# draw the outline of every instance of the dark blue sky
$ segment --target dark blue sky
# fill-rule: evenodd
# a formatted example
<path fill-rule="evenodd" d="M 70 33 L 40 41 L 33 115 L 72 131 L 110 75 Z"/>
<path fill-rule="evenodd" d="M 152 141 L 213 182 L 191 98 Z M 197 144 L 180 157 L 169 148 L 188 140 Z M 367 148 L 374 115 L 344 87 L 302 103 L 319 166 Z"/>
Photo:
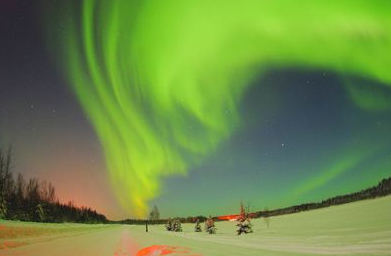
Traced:
<path fill-rule="evenodd" d="M 193 169 L 187 177 L 169 178 L 162 197 L 155 200 L 156 204 L 170 205 L 168 215 L 180 211 L 180 207 L 189 200 L 195 203 L 186 207 L 188 214 L 208 208 L 197 204 L 205 204 L 212 209 L 215 204 L 220 205 L 219 214 L 228 214 L 241 200 L 251 206 L 253 210 L 280 207 L 322 199 L 333 196 L 356 191 L 376 184 L 379 179 L 390 175 L 391 153 L 387 127 L 391 127 L 390 111 L 373 112 L 360 109 L 352 100 L 343 85 L 341 78 L 335 74 L 320 70 L 286 69 L 271 71 L 267 76 L 256 81 L 246 94 L 242 102 L 241 111 L 243 126 L 211 156 L 202 164 Z M 307 186 L 317 177 L 332 170 L 334 164 L 342 163 L 352 155 L 357 155 L 357 164 L 341 169 L 340 173 L 321 182 L 319 187 L 297 194 L 298 187 Z M 370 152 L 376 145 L 386 141 L 385 145 L 372 156 L 368 157 L 363 152 L 367 146 Z M 176 192 L 188 189 L 186 194 Z M 371 85 L 376 88 L 376 83 L 367 81 Z"/>

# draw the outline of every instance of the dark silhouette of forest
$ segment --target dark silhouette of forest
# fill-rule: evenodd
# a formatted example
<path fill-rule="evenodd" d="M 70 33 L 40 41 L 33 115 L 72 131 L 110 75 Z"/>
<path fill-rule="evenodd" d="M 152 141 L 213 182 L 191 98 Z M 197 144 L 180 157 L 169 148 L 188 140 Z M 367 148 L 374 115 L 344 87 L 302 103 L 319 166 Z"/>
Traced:
<path fill-rule="evenodd" d="M 307 203 L 278 209 L 270 210 L 266 209 L 262 211 L 259 211 L 251 213 L 247 210 L 246 215 L 252 218 L 265 218 L 268 226 L 268 217 L 286 214 L 296 213 L 298 212 L 311 210 L 337 205 L 349 203 L 362 200 L 386 196 L 391 194 L 391 177 L 381 180 L 376 186 L 353 193 L 334 197 L 327 199 L 317 203 Z M 204 216 L 199 216 L 195 217 L 188 217 L 174 218 L 179 219 L 181 223 L 195 223 L 197 219 L 202 222 L 208 219 Z M 122 221 L 114 222 L 111 223 L 134 224 L 145 225 L 146 220 L 140 219 L 127 219 Z M 147 224 L 165 224 L 167 221 L 167 219 L 150 219 Z M 226 221 L 221 219 L 217 216 L 213 217 L 213 221 Z"/>
<path fill-rule="evenodd" d="M 146 222 L 150 225 L 166 224 L 168 220 L 169 219 L 159 219 L 155 220 L 147 219 L 149 220 L 143 219 L 124 219 L 126 220 L 116 221 L 111 221 L 111 223 L 127 224 L 144 225 L 146 224 Z M 194 223 L 198 220 L 197 219 L 201 222 L 203 222 L 208 218 L 204 216 L 197 216 L 195 217 L 180 217 L 170 218 L 173 219 L 177 219 L 182 223 Z M 217 221 L 217 216 L 216 219 Z"/>
<path fill-rule="evenodd" d="M 266 208 L 262 211 L 252 212 L 251 214 L 247 209 L 246 215 L 252 218 L 264 218 L 268 221 L 268 217 L 299 212 L 313 210 L 330 206 L 349 203 L 357 201 L 390 195 L 391 193 L 391 177 L 381 180 L 378 185 L 370 188 L 361 190 L 361 191 L 345 195 L 333 197 L 322 201 L 318 203 L 309 203 L 291 206 L 279 209 L 269 210 Z M 197 219 L 202 222 L 208 219 L 204 216 L 199 216 L 195 217 L 188 217 L 174 218 L 179 219 L 181 223 L 195 223 Z M 111 222 L 113 223 L 130 224 L 134 224 L 145 225 L 147 220 L 143 219 L 126 219 L 126 220 Z M 148 220 L 148 224 L 165 224 L 167 221 L 167 219 L 150 219 Z M 212 218 L 215 221 L 224 221 L 217 216 Z"/>
<path fill-rule="evenodd" d="M 108 221 L 105 216 L 88 207 L 77 207 L 71 202 L 66 204 L 60 203 L 56 196 L 55 188 L 50 182 L 40 181 L 34 177 L 27 180 L 19 173 L 15 178 L 11 169 L 12 157 L 12 153 L 10 149 L 6 154 L 0 148 L 0 219 L 41 222 L 53 222 L 57 223 L 64 222 L 91 223 L 104 223 Z"/>
<path fill-rule="evenodd" d="M 391 177 L 382 180 L 375 186 L 356 192 L 349 194 L 338 196 L 333 197 L 322 201 L 317 203 L 309 203 L 297 205 L 279 209 L 259 211 L 252 214 L 255 217 L 266 217 L 294 213 L 298 212 L 311 210 L 337 205 L 349 203 L 361 200 L 375 198 L 385 196 L 391 194 Z"/>

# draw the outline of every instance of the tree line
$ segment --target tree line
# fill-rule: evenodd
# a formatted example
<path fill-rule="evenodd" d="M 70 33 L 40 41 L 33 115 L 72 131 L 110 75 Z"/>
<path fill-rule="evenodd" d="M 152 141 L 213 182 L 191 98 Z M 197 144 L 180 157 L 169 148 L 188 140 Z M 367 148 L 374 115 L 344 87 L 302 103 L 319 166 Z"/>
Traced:
<path fill-rule="evenodd" d="M 20 172 L 15 178 L 11 169 L 12 158 L 12 152 L 10 148 L 5 154 L 0 148 L 0 219 L 42 222 L 53 222 L 57 223 L 62 222 L 93 223 L 104 223 L 108 221 L 105 216 L 88 207 L 77 207 L 71 201 L 67 203 L 60 203 L 56 195 L 55 188 L 52 183 L 32 178 L 26 180 Z"/>
<path fill-rule="evenodd" d="M 381 180 L 377 185 L 354 193 L 338 196 L 333 197 L 322 201 L 317 203 L 309 203 L 297 205 L 279 209 L 259 211 L 253 214 L 255 218 L 263 217 L 267 218 L 268 217 L 305 211 L 327 207 L 334 205 L 344 204 L 361 200 L 368 199 L 385 196 L 391 194 L 391 177 Z"/>
<path fill-rule="evenodd" d="M 328 207 L 334 205 L 344 204 L 356 201 L 391 195 L 391 177 L 381 180 L 376 186 L 353 193 L 330 198 L 317 203 L 307 203 L 278 209 L 270 210 L 266 207 L 264 210 L 250 213 L 249 209 L 246 210 L 246 215 L 251 218 L 264 218 L 266 222 L 267 226 L 269 226 L 269 217 L 274 216 L 294 213 Z M 158 210 L 156 206 L 154 206 L 149 216 L 148 224 L 165 224 L 169 219 L 160 219 Z M 201 222 L 204 222 L 207 218 L 204 216 L 197 216 L 195 217 L 188 217 L 174 218 L 180 220 L 181 223 L 195 223 L 197 219 Z M 113 222 L 111 223 L 134 224 L 145 225 L 147 219 L 126 219 L 121 221 Z M 215 221 L 225 221 L 216 217 L 211 218 Z"/>
<path fill-rule="evenodd" d="M 176 219 L 178 220 L 182 223 L 195 223 L 198 219 L 201 223 L 208 219 L 207 217 L 203 216 L 196 216 L 194 217 L 190 216 L 188 217 L 177 217 L 166 219 L 168 218 L 160 219 L 126 219 L 119 221 L 110 221 L 110 223 L 126 224 L 139 225 L 145 225 L 146 223 L 151 224 L 153 225 L 166 224 L 169 219 Z M 216 217 L 214 217 L 213 220 L 218 221 L 220 220 Z"/>

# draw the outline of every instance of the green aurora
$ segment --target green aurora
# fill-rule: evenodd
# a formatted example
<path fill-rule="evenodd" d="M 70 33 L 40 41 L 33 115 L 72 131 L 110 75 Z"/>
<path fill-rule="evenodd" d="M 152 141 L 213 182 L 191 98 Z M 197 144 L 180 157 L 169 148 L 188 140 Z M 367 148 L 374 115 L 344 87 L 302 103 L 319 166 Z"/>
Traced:
<path fill-rule="evenodd" d="M 244 126 L 238 111 L 243 95 L 255 79 L 272 69 L 296 67 L 327 70 L 339 74 L 346 87 L 346 91 L 357 106 L 368 111 L 382 111 L 391 109 L 391 101 L 386 94 L 368 92 L 365 84 L 357 84 L 348 77 L 356 76 L 378 82 L 387 90 L 391 83 L 391 1 L 379 0 L 270 1 L 248 0 L 244 1 L 200 0 L 131 1 L 127 0 L 108 1 L 84 0 L 75 5 L 64 0 L 61 13 L 53 12 L 47 21 L 51 47 L 60 52 L 59 59 L 84 110 L 89 117 L 102 145 L 112 186 L 121 205 L 135 216 L 144 217 L 147 211 L 147 203 L 160 194 L 162 177 L 172 175 L 186 175 L 188 169 L 198 165 L 235 131 Z M 349 152 L 299 185 L 295 192 L 298 196 L 319 186 L 356 165 L 380 149 L 370 148 L 363 151 Z M 52 24 L 61 24 L 62 32 L 53 29 Z"/>

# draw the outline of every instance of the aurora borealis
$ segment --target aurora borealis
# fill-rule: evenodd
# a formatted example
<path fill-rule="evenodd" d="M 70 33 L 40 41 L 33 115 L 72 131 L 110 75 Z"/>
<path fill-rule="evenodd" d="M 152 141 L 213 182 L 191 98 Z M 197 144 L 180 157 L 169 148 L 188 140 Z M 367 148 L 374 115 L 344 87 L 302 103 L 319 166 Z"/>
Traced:
<path fill-rule="evenodd" d="M 40 22 L 45 45 L 56 64 L 56 68 L 73 92 L 99 139 L 112 190 L 128 215 L 144 217 L 150 203 L 156 203 L 169 214 L 219 214 L 235 210 L 239 200 L 250 201 L 253 207 L 279 207 L 323 198 L 364 188 L 390 175 L 391 81 L 391 2 L 382 0 L 280 1 L 223 1 L 219 0 L 113 1 L 84 0 L 80 1 L 43 1 L 37 8 L 44 18 Z M 238 179 L 244 181 L 245 189 L 236 183 Z M 202 206 L 193 206 L 197 200 L 205 202 Z"/>

